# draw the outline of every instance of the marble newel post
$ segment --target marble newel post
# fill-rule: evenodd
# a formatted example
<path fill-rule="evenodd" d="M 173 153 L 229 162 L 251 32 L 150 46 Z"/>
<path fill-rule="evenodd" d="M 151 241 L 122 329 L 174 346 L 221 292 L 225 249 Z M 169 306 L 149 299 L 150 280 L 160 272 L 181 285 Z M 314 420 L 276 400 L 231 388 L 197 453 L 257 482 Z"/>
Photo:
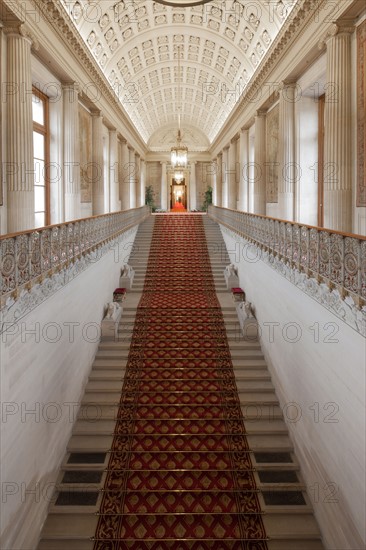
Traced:
<path fill-rule="evenodd" d="M 161 171 L 162 169 L 161 176 L 161 209 L 166 210 L 168 210 L 168 199 L 167 178 L 167 163 L 165 162 L 161 162 Z"/>
<path fill-rule="evenodd" d="M 243 211 L 249 211 L 249 186 L 248 188 L 249 180 L 249 129 L 245 128 L 242 128 L 240 133 L 239 150 L 239 164 L 240 168 L 239 177 L 238 208 L 238 210 Z"/>
<path fill-rule="evenodd" d="M 351 57 L 351 35 L 354 28 L 343 28 L 333 24 L 326 37 L 327 63 L 327 79 L 325 105 L 325 133 L 324 156 L 324 226 L 327 228 L 347 232 L 352 232 L 352 118 L 351 108 L 352 86 Z"/>
<path fill-rule="evenodd" d="M 128 169 L 129 179 L 130 201 L 130 208 L 135 208 L 136 206 L 136 187 L 135 182 L 136 174 L 135 169 L 136 171 L 135 158 L 135 152 L 133 148 L 132 147 L 128 147 L 129 153 L 129 162 Z"/>
<path fill-rule="evenodd" d="M 121 210 L 126 210 L 130 208 L 130 199 L 129 176 L 128 168 L 129 162 L 129 152 L 127 142 L 122 136 L 119 143 L 119 196 L 121 203 Z"/>
<path fill-rule="evenodd" d="M 254 177 L 254 214 L 265 215 L 266 213 L 266 150 L 265 143 L 266 115 L 265 111 L 259 110 L 255 117 L 255 156 L 254 160 L 255 164 Z"/>
<path fill-rule="evenodd" d="M 103 152 L 102 125 L 103 118 L 100 111 L 92 111 L 92 162 L 93 166 L 92 187 L 92 197 L 93 215 L 99 215 L 104 214 L 104 183 L 103 170 L 104 166 L 103 157 Z"/>
<path fill-rule="evenodd" d="M 4 32 L 7 36 L 7 83 L 4 83 L 3 91 L 7 112 L 7 132 L 6 136 L 7 148 L 7 162 L 6 167 L 8 214 L 8 233 L 33 229 L 35 224 L 33 150 L 32 96 L 30 92 L 32 88 L 31 69 L 31 49 L 32 41 L 27 32 L 26 27 L 22 25 L 18 28 L 3 28 Z"/>
<path fill-rule="evenodd" d="M 80 192 L 80 154 L 79 131 L 78 85 L 75 83 L 68 83 L 63 85 L 63 101 L 64 145 L 64 171 L 63 169 L 64 179 L 65 207 L 65 221 L 69 221 L 79 219 L 81 215 Z"/>
<path fill-rule="evenodd" d="M 295 183 L 297 176 L 297 171 L 295 159 L 295 104 L 297 93 L 297 87 L 296 83 L 283 83 L 280 90 L 279 115 L 279 162 L 278 201 L 278 217 L 285 220 L 294 221 L 294 211 Z"/>
<path fill-rule="evenodd" d="M 197 195 L 196 174 L 196 162 L 190 162 L 191 169 L 190 176 L 190 196 L 189 194 L 190 202 L 190 209 L 191 211 L 197 209 Z"/>

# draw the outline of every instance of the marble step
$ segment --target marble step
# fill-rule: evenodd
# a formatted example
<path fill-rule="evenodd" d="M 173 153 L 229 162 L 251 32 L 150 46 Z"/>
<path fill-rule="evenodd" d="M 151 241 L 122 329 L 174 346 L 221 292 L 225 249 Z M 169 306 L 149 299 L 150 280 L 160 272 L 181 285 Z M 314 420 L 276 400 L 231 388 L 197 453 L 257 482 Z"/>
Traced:
<path fill-rule="evenodd" d="M 112 418 L 110 419 L 86 420 L 78 419 L 74 426 L 73 435 L 108 435 L 113 434 L 115 430 L 116 420 Z M 251 421 L 246 419 L 245 423 L 246 433 L 253 435 L 271 435 L 269 434 L 278 435 L 287 434 L 287 428 L 283 420 L 275 419 L 255 419 Z M 157 429 L 156 433 L 160 433 Z"/>
<path fill-rule="evenodd" d="M 89 435 L 72 435 L 67 447 L 67 452 L 108 452 L 112 445 L 113 439 L 113 435 L 100 435 L 94 434 L 93 436 Z M 277 452 L 291 452 L 293 449 L 291 441 L 287 435 L 278 435 L 256 434 L 254 435 L 248 434 L 247 437 L 249 448 L 254 452 L 266 451 Z"/>
<path fill-rule="evenodd" d="M 234 370 L 238 370 L 250 368 L 251 369 L 258 369 L 260 370 L 267 369 L 267 365 L 266 361 L 262 358 L 245 358 L 241 357 L 237 358 L 233 357 L 231 362 L 233 366 Z M 95 359 L 93 363 L 93 369 L 120 369 L 126 367 L 128 356 L 126 353 L 124 357 L 118 357 L 106 359 Z"/>
<path fill-rule="evenodd" d="M 109 380 L 100 380 L 96 381 L 89 381 L 86 386 L 85 391 L 86 393 L 95 392 L 111 392 L 122 391 L 123 381 Z M 240 380 L 236 379 L 236 384 L 239 391 L 254 392 L 274 391 L 274 388 L 270 380 Z M 174 379 L 178 382 L 186 383 L 188 385 L 192 387 L 196 384 L 204 384 L 208 380 L 190 380 Z M 172 380 L 163 380 L 159 381 L 161 385 L 167 386 L 168 384 L 172 384 Z M 148 380 L 142 378 L 141 384 L 148 383 Z M 214 378 L 211 382 L 215 382 Z"/>
<path fill-rule="evenodd" d="M 112 369 L 93 369 L 89 376 L 89 381 L 96 381 L 100 380 L 109 381 L 118 381 L 123 380 L 126 370 L 127 369 L 121 369 L 120 371 Z M 237 382 L 246 381 L 270 381 L 271 377 L 267 370 L 246 369 L 248 370 L 243 370 L 239 373 L 235 373 L 235 378 Z M 172 379 L 178 379 L 174 375 L 174 370 L 173 368 Z M 171 378 L 161 378 L 167 380 Z"/>
<path fill-rule="evenodd" d="M 263 516 L 263 520 L 267 535 L 271 539 L 284 539 L 295 541 L 298 539 L 307 539 L 314 540 L 315 536 L 320 538 L 320 532 L 311 512 L 304 513 L 292 513 L 288 511 L 285 513 L 267 513 Z M 67 539 L 74 538 L 79 539 L 92 537 L 95 532 L 98 520 L 96 515 L 88 513 L 79 513 L 70 511 L 62 513 L 58 510 L 49 514 L 44 528 L 43 535 L 44 539 L 48 539 L 63 538 Z M 154 516 L 151 514 L 142 514 L 138 515 L 130 514 L 131 520 L 134 516 L 137 523 L 140 516 Z M 297 546 L 292 550 L 298 550 Z M 67 535 L 65 537 L 65 531 L 67 531 Z"/>
<path fill-rule="evenodd" d="M 297 538 L 292 540 L 280 539 L 267 541 L 268 550 L 324 550 L 324 547 L 319 539 L 311 539 L 301 540 Z M 87 539 L 83 540 L 77 539 L 70 539 L 69 537 L 58 540 L 45 539 L 41 541 L 38 547 L 38 550 L 64 550 L 67 548 L 71 550 L 93 550 L 94 542 Z M 213 546 L 211 550 L 219 550 Z"/>

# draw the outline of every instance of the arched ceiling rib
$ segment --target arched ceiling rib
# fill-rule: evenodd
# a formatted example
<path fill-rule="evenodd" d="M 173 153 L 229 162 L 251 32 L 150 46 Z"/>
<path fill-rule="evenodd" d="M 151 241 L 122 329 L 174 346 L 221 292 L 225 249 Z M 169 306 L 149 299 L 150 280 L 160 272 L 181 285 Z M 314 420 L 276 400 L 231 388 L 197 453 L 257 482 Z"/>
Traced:
<path fill-rule="evenodd" d="M 146 142 L 163 127 L 170 127 L 177 124 L 179 77 L 181 83 L 183 139 L 185 126 L 195 127 L 212 142 L 230 114 L 240 96 L 297 0 L 214 0 L 202 5 L 186 8 L 172 7 L 150 0 L 63 0 L 72 20 L 112 86 L 139 133 Z M 178 46 L 181 58 L 181 74 L 178 75 Z"/>

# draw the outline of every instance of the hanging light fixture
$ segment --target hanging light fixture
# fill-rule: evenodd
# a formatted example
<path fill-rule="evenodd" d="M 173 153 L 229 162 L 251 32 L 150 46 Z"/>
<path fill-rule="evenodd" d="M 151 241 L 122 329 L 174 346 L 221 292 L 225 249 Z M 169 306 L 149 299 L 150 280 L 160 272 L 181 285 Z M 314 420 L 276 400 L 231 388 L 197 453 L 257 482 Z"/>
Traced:
<path fill-rule="evenodd" d="M 177 184 L 181 184 L 183 181 L 184 177 L 184 173 L 181 171 L 175 171 L 174 175 L 174 179 Z"/>
<path fill-rule="evenodd" d="M 180 80 L 181 76 L 180 59 L 180 46 L 178 46 L 178 126 L 177 143 L 175 147 L 171 148 L 171 163 L 174 168 L 186 168 L 188 161 L 188 148 L 180 143 L 182 142 L 181 134 L 181 93 Z"/>

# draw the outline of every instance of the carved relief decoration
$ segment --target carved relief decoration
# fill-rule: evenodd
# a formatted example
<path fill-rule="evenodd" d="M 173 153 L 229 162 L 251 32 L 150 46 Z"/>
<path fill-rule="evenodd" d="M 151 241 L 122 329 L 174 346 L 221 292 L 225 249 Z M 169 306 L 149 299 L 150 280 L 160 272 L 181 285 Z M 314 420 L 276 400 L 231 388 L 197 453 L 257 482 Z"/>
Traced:
<path fill-rule="evenodd" d="M 266 117 L 266 135 L 267 167 L 266 203 L 278 203 L 278 172 L 279 168 L 278 163 L 279 131 L 279 104 L 269 111 Z"/>
<path fill-rule="evenodd" d="M 90 113 L 79 104 L 79 129 L 80 151 L 80 176 L 81 198 L 81 203 L 88 203 L 92 202 L 92 171 L 91 167 L 92 159 L 92 121 Z"/>
<path fill-rule="evenodd" d="M 358 152 L 357 183 L 357 207 L 366 207 L 366 139 L 365 135 L 366 131 L 366 47 L 366 20 L 357 29 L 357 116 L 357 128 L 358 136 L 357 140 Z"/>

